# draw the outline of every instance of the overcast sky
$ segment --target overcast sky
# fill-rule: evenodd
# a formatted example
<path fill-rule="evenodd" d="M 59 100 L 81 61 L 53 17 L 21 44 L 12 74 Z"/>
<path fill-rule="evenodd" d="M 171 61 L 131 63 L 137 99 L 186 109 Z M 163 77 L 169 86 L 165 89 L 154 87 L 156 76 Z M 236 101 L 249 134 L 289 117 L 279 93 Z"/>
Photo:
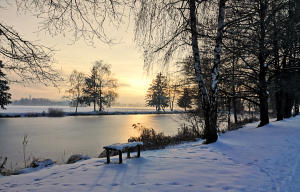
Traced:
<path fill-rule="evenodd" d="M 59 35 L 53 37 L 44 32 L 37 32 L 40 20 L 28 14 L 17 14 L 16 7 L 7 7 L 6 10 L 1 9 L 0 16 L 0 21 L 13 27 L 21 35 L 27 39 L 33 41 L 38 41 L 39 43 L 57 50 L 54 58 L 55 60 L 55 67 L 60 70 L 67 76 L 75 69 L 88 74 L 94 61 L 101 60 L 112 65 L 111 70 L 115 77 L 119 80 L 120 86 L 118 91 L 119 95 L 118 102 L 125 103 L 144 103 L 145 95 L 152 78 L 160 69 L 159 67 L 154 68 L 154 70 L 148 76 L 143 69 L 143 58 L 142 51 L 134 44 L 134 23 L 124 23 L 124 26 L 117 30 L 117 29 L 112 28 L 107 31 L 110 35 L 120 43 L 113 45 L 108 45 L 104 44 L 99 41 L 95 41 L 94 47 L 88 45 L 83 39 L 73 43 L 73 37 L 71 33 L 65 36 Z M 41 97 L 55 99 L 60 99 L 65 93 L 66 87 L 61 85 L 60 89 L 50 87 L 46 87 L 39 85 L 34 85 L 26 86 L 18 84 L 10 84 L 13 99 L 17 99 L 31 95 L 33 97 Z"/>

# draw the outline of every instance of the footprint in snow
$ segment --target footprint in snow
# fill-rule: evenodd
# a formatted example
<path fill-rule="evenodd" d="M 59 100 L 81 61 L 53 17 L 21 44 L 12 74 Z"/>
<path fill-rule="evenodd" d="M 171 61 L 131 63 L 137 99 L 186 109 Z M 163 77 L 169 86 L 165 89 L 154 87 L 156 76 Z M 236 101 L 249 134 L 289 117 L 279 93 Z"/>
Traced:
<path fill-rule="evenodd" d="M 70 186 L 70 184 L 63 184 L 63 186 Z"/>
<path fill-rule="evenodd" d="M 33 180 L 35 181 L 41 181 L 43 179 L 37 178 L 35 179 Z"/>
<path fill-rule="evenodd" d="M 13 188 L 19 186 L 16 184 L 12 184 L 8 187 Z"/>
<path fill-rule="evenodd" d="M 104 186 L 101 184 L 96 184 L 96 186 Z"/>
<path fill-rule="evenodd" d="M 224 190 L 230 190 L 234 188 L 231 186 L 225 186 L 221 188 Z"/>
<path fill-rule="evenodd" d="M 129 184 L 132 185 L 137 185 L 137 184 L 133 182 L 134 183 Z"/>
<path fill-rule="evenodd" d="M 112 183 L 114 184 L 111 184 L 111 186 L 118 186 L 120 184 L 116 183 Z"/>
<path fill-rule="evenodd" d="M 163 184 L 157 183 L 153 184 L 157 186 L 161 185 Z"/>
<path fill-rule="evenodd" d="M 52 183 L 52 185 L 58 185 L 60 183 Z"/>
<path fill-rule="evenodd" d="M 185 186 L 190 187 L 194 186 L 195 185 L 189 184 Z"/>
<path fill-rule="evenodd" d="M 88 184 L 83 183 L 78 185 L 82 186 L 86 186 Z"/>
<path fill-rule="evenodd" d="M 171 182 L 170 185 L 179 185 L 179 183 L 177 182 Z"/>

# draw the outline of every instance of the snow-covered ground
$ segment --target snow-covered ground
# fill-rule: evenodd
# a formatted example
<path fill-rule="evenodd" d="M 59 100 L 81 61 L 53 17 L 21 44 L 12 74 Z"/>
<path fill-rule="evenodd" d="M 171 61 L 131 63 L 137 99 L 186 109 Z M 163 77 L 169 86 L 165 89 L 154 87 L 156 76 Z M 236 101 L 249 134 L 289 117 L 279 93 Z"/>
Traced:
<path fill-rule="evenodd" d="M 0 178 L 0 191 L 69 191 L 153 191 L 190 191 L 211 192 L 229 191 L 240 192 L 270 192 L 274 191 L 289 192 L 300 192 L 300 116 L 279 122 L 273 122 L 263 128 L 256 128 L 256 123 L 246 125 L 243 129 L 230 132 L 221 135 L 217 143 L 202 146 L 201 141 L 179 145 L 162 150 L 141 152 L 142 158 L 124 159 L 124 164 L 117 164 L 117 158 L 111 160 L 116 163 L 110 164 L 105 164 L 105 159 L 91 159 L 72 164 L 55 166 L 31 173 Z"/>

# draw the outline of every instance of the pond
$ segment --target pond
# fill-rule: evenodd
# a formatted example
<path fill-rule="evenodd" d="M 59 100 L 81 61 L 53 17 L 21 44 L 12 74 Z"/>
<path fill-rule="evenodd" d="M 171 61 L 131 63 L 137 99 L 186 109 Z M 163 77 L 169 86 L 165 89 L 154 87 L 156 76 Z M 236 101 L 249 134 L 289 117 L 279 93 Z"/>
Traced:
<path fill-rule="evenodd" d="M 158 131 L 162 131 L 167 135 L 172 135 L 176 133 L 180 123 L 180 115 L 176 114 L 156 114 L 146 115 L 115 115 L 93 116 L 77 116 L 57 117 L 19 118 L 4 118 L 0 119 L 0 157 L 8 157 L 8 167 L 20 167 L 24 166 L 23 159 L 23 147 L 22 142 L 25 135 L 28 135 L 28 143 L 26 147 L 26 156 L 31 158 L 50 158 L 60 163 L 65 162 L 71 154 L 80 154 L 87 155 L 91 157 L 97 157 L 103 150 L 103 146 L 115 143 L 127 142 L 129 137 L 138 135 L 137 130 L 133 129 L 132 124 L 137 123 L 141 123 L 147 127 L 151 127 Z"/>

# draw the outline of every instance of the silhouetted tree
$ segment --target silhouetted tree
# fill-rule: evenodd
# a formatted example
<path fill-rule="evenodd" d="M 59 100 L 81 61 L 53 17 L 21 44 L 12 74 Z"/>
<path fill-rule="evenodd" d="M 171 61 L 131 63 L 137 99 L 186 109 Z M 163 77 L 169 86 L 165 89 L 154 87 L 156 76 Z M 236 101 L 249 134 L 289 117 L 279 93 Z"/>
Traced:
<path fill-rule="evenodd" d="M 94 105 L 94 111 L 96 111 L 96 105 L 100 106 L 99 107 L 99 111 L 103 111 L 104 110 L 104 106 L 110 107 L 117 97 L 118 96 L 116 91 L 117 87 L 117 80 L 112 77 L 110 69 L 110 65 L 106 64 L 105 64 L 100 60 L 101 61 L 96 61 L 91 70 L 91 72 L 90 76 L 85 79 L 85 86 L 84 90 L 85 96 L 85 102 L 89 105 L 92 101 Z"/>
<path fill-rule="evenodd" d="M 75 113 L 77 113 L 78 104 L 81 103 L 83 103 L 83 91 L 85 87 L 85 75 L 82 73 L 75 70 L 71 73 L 71 74 L 69 78 L 70 86 L 71 88 L 67 90 L 71 97 L 72 103 L 75 104 Z"/>
<path fill-rule="evenodd" d="M 122 19 L 125 14 L 126 3 L 122 0 L 118 1 L 78 1 L 68 0 L 64 1 L 56 0 L 46 0 L 44 1 L 30 0 L 25 1 L 21 0 L 17 0 L 13 2 L 7 1 L 0 1 L 0 11 L 11 6 L 16 6 L 18 13 L 24 13 L 34 15 L 39 21 L 39 29 L 47 32 L 51 35 L 64 34 L 72 33 L 74 42 L 82 37 L 87 43 L 94 44 L 96 38 L 103 43 L 111 43 L 112 41 L 106 31 L 106 26 L 117 26 L 121 23 Z M 61 76 L 53 66 L 53 49 L 36 43 L 25 38 L 10 25 L 1 20 L 0 23 L 0 59 L 5 62 L 4 70 L 8 73 L 15 74 L 8 77 L 14 77 L 13 81 L 24 83 L 25 82 L 29 83 L 38 81 L 48 85 L 49 83 L 57 86 L 58 82 L 62 80 Z"/>
<path fill-rule="evenodd" d="M 139 0 L 139 9 L 137 13 L 137 23 L 136 28 L 137 34 L 137 39 L 145 50 L 145 63 L 148 68 L 154 59 L 163 54 L 163 61 L 168 62 L 179 51 L 181 55 L 189 47 L 192 52 L 194 67 L 194 76 L 198 86 L 199 101 L 201 99 L 201 107 L 204 114 L 205 124 L 205 133 L 206 143 L 211 143 L 216 141 L 218 137 L 217 132 L 217 105 L 218 83 L 219 71 L 221 64 L 220 60 L 221 55 L 223 34 L 225 15 L 225 4 L 226 0 L 219 0 L 217 6 L 211 1 L 181 0 L 178 1 L 168 0 L 149 1 Z M 199 38 L 206 33 L 213 36 L 215 41 L 213 45 L 214 49 L 211 53 L 213 56 L 213 63 L 210 65 L 211 69 L 210 77 L 212 81 L 205 81 L 199 46 Z M 207 23 L 212 23 L 217 20 L 213 29 L 207 30 Z M 203 17 L 208 15 L 213 17 L 201 23 Z"/>
<path fill-rule="evenodd" d="M 169 105 L 170 111 L 173 111 L 174 109 L 174 102 L 176 98 L 178 98 L 180 91 L 182 88 L 182 82 L 180 80 L 179 76 L 168 74 L 167 77 L 167 85 L 169 101 Z"/>
<path fill-rule="evenodd" d="M 0 58 L 4 61 L 5 65 L 3 68 L 6 72 L 8 72 L 14 75 L 9 76 L 15 78 L 10 80 L 12 81 L 25 83 L 36 82 L 41 82 L 45 84 L 50 83 L 56 85 L 61 79 L 60 74 L 53 68 L 52 63 L 52 49 L 34 43 L 26 40 L 17 32 L 11 27 L 4 24 L 0 22 L 0 40 L 1 44 L 0 49 Z"/>
<path fill-rule="evenodd" d="M 10 98 L 11 100 L 11 94 L 9 93 L 8 92 L 10 88 L 9 87 L 7 84 L 8 84 L 8 82 L 5 78 L 5 74 L 2 71 L 3 65 L 1 59 L 0 62 L 0 105 L 1 109 L 5 109 L 5 106 L 11 103 Z"/>
<path fill-rule="evenodd" d="M 177 103 L 179 107 L 184 108 L 185 112 L 187 108 L 192 108 L 192 97 L 189 92 L 189 89 L 185 88 L 184 87 L 183 95 L 179 98 Z"/>
<path fill-rule="evenodd" d="M 169 106 L 169 101 L 167 85 L 167 78 L 160 73 L 159 73 L 153 81 L 148 90 L 146 97 L 146 105 L 149 106 L 154 106 L 156 107 L 156 111 L 164 110 L 166 109 L 164 108 Z"/>

